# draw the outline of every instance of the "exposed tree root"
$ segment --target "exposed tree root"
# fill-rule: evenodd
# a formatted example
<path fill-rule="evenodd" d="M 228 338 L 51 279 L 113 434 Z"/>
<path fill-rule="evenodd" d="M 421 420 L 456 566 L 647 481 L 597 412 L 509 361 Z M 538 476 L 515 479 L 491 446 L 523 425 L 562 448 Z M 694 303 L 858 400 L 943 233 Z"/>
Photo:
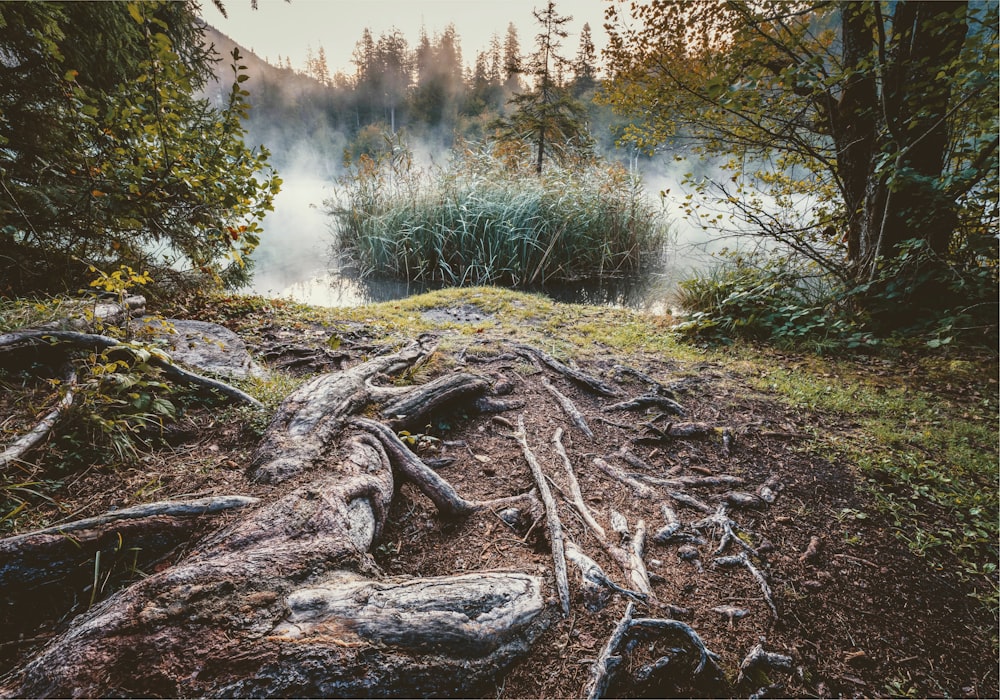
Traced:
<path fill-rule="evenodd" d="M 556 586 L 563 615 L 568 616 L 570 608 L 569 593 L 565 553 L 565 541 L 562 525 L 558 515 L 556 504 L 541 467 L 529 446 L 522 413 L 518 418 L 517 429 L 513 436 L 519 444 L 530 469 L 540 496 L 545 507 L 546 520 L 553 557 Z"/>
<path fill-rule="evenodd" d="M 57 330 L 23 330 L 0 335 L 0 354 L 23 352 L 27 349 L 42 347 L 64 351 L 83 349 L 98 351 L 117 349 L 130 353 L 134 351 L 131 345 L 109 337 L 101 335 Z M 257 400 L 234 386 L 186 370 L 172 363 L 166 355 L 156 352 L 150 354 L 148 362 L 161 370 L 166 378 L 192 386 L 217 392 L 227 398 L 259 408 L 264 406 Z"/>
<path fill-rule="evenodd" d="M 27 454 L 42 444 L 71 407 L 74 400 L 74 390 L 76 383 L 76 373 L 71 370 L 65 373 L 62 384 L 66 389 L 54 408 L 45 415 L 33 428 L 6 447 L 0 455 L 0 472 L 6 471 L 8 467 L 17 463 L 23 462 Z"/>
<path fill-rule="evenodd" d="M 658 408 L 669 414 L 682 416 L 686 415 L 684 408 L 678 403 L 672 399 L 663 396 L 655 395 L 642 395 L 630 400 L 618 403 L 605 407 L 602 411 L 609 412 L 614 411 L 641 410 L 652 407 Z"/>
<path fill-rule="evenodd" d="M 707 669 L 717 674 L 721 672 L 718 666 L 718 656 L 709 650 L 695 630 L 685 623 L 676 620 L 652 618 L 634 618 L 634 604 L 629 602 L 623 616 L 602 649 L 592 667 L 590 679 L 583 691 L 588 699 L 600 698 L 604 696 L 614 678 L 614 674 L 621 665 L 623 658 L 616 654 L 631 631 L 638 629 L 675 632 L 685 637 L 698 653 L 699 660 L 694 672 L 695 677 L 701 674 Z"/>
<path fill-rule="evenodd" d="M 775 620 L 779 619 L 779 614 L 773 598 L 773 594 L 764 574 L 754 565 L 746 551 L 742 551 L 738 555 L 723 557 L 718 557 L 713 561 L 720 566 L 735 566 L 742 565 L 749 571 L 758 584 L 761 590 L 766 603 L 770 609 Z"/>
<path fill-rule="evenodd" d="M 599 524 L 583 498 L 578 481 L 567 453 L 561 439 L 563 432 L 561 428 L 555 431 L 552 441 L 563 463 L 567 476 L 572 503 L 580 516 L 600 540 L 606 540 L 606 535 L 603 527 Z"/>
<path fill-rule="evenodd" d="M 595 377 L 579 370 L 570 367 L 552 357 L 543 351 L 534 347 L 514 342 L 513 347 L 523 354 L 536 359 L 540 361 L 555 371 L 575 381 L 594 392 L 607 397 L 616 397 L 620 394 L 615 388 Z"/>
<path fill-rule="evenodd" d="M 546 390 L 552 395 L 563 411 L 571 420 L 577 428 L 589 438 L 593 439 L 594 435 L 587 422 L 586 419 L 573 402 L 566 396 L 560 392 L 549 382 L 547 378 L 543 377 L 541 381 Z"/>

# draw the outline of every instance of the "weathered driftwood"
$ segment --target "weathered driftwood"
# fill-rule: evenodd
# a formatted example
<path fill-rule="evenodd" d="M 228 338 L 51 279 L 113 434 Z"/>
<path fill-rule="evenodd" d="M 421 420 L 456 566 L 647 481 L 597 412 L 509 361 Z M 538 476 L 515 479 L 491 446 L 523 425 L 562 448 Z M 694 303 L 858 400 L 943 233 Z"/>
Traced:
<path fill-rule="evenodd" d="M 539 349 L 519 343 L 511 344 L 521 354 L 537 359 L 555 371 L 573 380 L 594 392 L 607 397 L 617 397 L 620 393 L 613 387 L 591 375 L 566 365 Z"/>
<path fill-rule="evenodd" d="M 556 586 L 563 615 L 568 616 L 570 606 L 568 580 L 565 555 L 565 541 L 562 525 L 559 518 L 556 504 L 543 471 L 528 443 L 523 415 L 518 416 L 517 429 L 513 435 L 521 447 L 525 459 L 528 464 L 540 496 L 545 508 L 546 520 L 553 557 Z"/>
<path fill-rule="evenodd" d="M 57 330 L 24 330 L 0 334 L 0 354 L 12 354 L 40 348 L 56 351 L 71 351 L 77 349 L 86 349 L 98 351 L 119 350 L 123 352 L 134 353 L 136 349 L 129 344 L 103 335 Z M 184 369 L 174 364 L 167 355 L 159 352 L 151 352 L 148 359 L 149 363 L 161 370 L 167 379 L 216 392 L 229 399 L 262 408 L 262 404 L 256 399 L 235 387 Z"/>
<path fill-rule="evenodd" d="M 65 373 L 62 383 L 64 390 L 62 395 L 54 408 L 47 413 L 41 420 L 27 432 L 9 444 L 0 455 L 0 472 L 5 472 L 9 466 L 24 461 L 28 454 L 42 444 L 72 405 L 74 400 L 74 390 L 76 383 L 76 373 L 71 370 Z"/>
<path fill-rule="evenodd" d="M 544 376 L 541 381 L 546 390 L 551 394 L 565 414 L 569 417 L 576 427 L 589 438 L 593 439 L 594 435 L 587 422 L 585 417 L 571 400 L 552 385 Z"/>
<path fill-rule="evenodd" d="M 364 431 L 343 435 L 329 429 L 310 451 L 273 452 L 258 467 L 275 460 L 296 458 L 315 470 L 310 479 L 244 514 L 238 520 L 197 544 L 193 552 L 175 565 L 132 584 L 90 609 L 0 688 L 0 695 L 32 697 L 130 695 L 159 696 L 341 696 L 471 694 L 528 650 L 535 635 L 544 627 L 542 581 L 536 576 L 499 572 L 427 579 L 379 581 L 369 550 L 384 526 L 396 482 L 381 434 Z M 353 393 L 322 396 L 313 382 L 294 392 L 269 430 L 287 433 L 264 442 L 272 446 L 295 442 L 288 432 L 329 421 L 343 428 L 361 430 L 349 423 L 350 413 L 359 408 Z M 379 360 L 380 369 L 392 371 L 417 360 L 426 350 L 418 345 Z M 440 490 L 440 483 L 420 484 L 432 471 L 407 472 L 425 492 Z M 294 473 L 303 474 L 308 466 L 295 466 Z M 364 372 L 351 377 L 364 384 Z"/>

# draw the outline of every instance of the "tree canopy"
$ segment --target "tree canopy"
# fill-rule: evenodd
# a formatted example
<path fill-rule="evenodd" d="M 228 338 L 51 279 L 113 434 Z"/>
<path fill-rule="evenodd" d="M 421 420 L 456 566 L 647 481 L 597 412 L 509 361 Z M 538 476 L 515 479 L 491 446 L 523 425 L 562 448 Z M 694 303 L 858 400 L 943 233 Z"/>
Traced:
<path fill-rule="evenodd" d="M 863 285 L 871 298 L 899 293 L 913 312 L 942 304 L 947 297 L 970 297 L 965 271 L 986 276 L 995 298 L 998 117 L 997 5 L 993 3 L 942 2 L 703 2 L 634 4 L 628 18 L 611 7 L 609 60 L 613 79 L 603 99 L 634 118 L 626 137 L 648 150 L 688 148 L 723 161 L 723 176 L 697 183 L 699 192 L 736 210 L 748 231 L 805 259 L 848 286 Z"/>
<path fill-rule="evenodd" d="M 91 266 L 126 264 L 141 268 L 197 269 L 218 279 L 226 269 L 243 271 L 241 261 L 259 242 L 259 224 L 281 182 L 268 167 L 266 150 L 253 151 L 243 144 L 247 91 L 239 54 L 233 54 L 233 87 L 218 106 L 195 96 L 210 75 L 215 56 L 202 43 L 202 30 L 194 2 L 74 3 L 8 3 L 0 7 L 0 195 L 0 239 L 4 244 L 8 284 L 14 289 L 71 290 Z"/>

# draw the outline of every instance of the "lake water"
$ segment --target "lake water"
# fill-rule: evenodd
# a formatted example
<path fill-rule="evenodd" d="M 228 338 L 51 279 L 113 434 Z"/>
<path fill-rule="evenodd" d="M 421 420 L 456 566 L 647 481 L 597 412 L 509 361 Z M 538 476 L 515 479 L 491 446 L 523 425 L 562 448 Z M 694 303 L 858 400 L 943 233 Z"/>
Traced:
<path fill-rule="evenodd" d="M 333 236 L 330 217 L 325 213 L 323 202 L 334 195 L 332 184 L 320 178 L 283 174 L 284 183 L 271 211 L 263 223 L 265 233 L 254 257 L 256 264 L 251 292 L 272 297 L 285 298 L 318 306 L 346 307 L 403 298 L 426 291 L 429 286 L 389 279 L 370 278 L 361 279 L 347 271 L 337 269 L 332 250 Z M 677 253 L 677 244 L 670 244 L 664 252 L 663 260 L 655 268 L 641 275 L 628 278 L 548 286 L 534 290 L 560 301 L 632 308 L 658 313 L 667 312 L 670 292 L 680 273 L 693 265 Z"/>

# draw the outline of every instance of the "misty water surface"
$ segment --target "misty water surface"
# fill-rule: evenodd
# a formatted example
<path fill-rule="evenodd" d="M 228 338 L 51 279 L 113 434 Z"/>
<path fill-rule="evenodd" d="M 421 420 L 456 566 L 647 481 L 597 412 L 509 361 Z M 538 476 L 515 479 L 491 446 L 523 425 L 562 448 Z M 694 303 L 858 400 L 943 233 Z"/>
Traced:
<path fill-rule="evenodd" d="M 429 286 L 388 279 L 371 278 L 361 279 L 347 271 L 338 269 L 333 253 L 334 236 L 331 218 L 325 212 L 324 201 L 334 197 L 334 183 L 312 174 L 282 172 L 282 189 L 264 223 L 264 235 L 254 255 L 256 263 L 251 292 L 271 297 L 286 298 L 318 306 L 345 307 L 402 298 L 427 291 Z M 689 254 L 694 238 L 700 235 L 675 212 L 667 212 L 673 234 L 665 247 L 662 262 L 639 277 L 549 286 L 537 290 L 559 301 L 629 307 L 661 314 L 668 309 L 670 292 L 677 281 L 697 263 Z"/>

